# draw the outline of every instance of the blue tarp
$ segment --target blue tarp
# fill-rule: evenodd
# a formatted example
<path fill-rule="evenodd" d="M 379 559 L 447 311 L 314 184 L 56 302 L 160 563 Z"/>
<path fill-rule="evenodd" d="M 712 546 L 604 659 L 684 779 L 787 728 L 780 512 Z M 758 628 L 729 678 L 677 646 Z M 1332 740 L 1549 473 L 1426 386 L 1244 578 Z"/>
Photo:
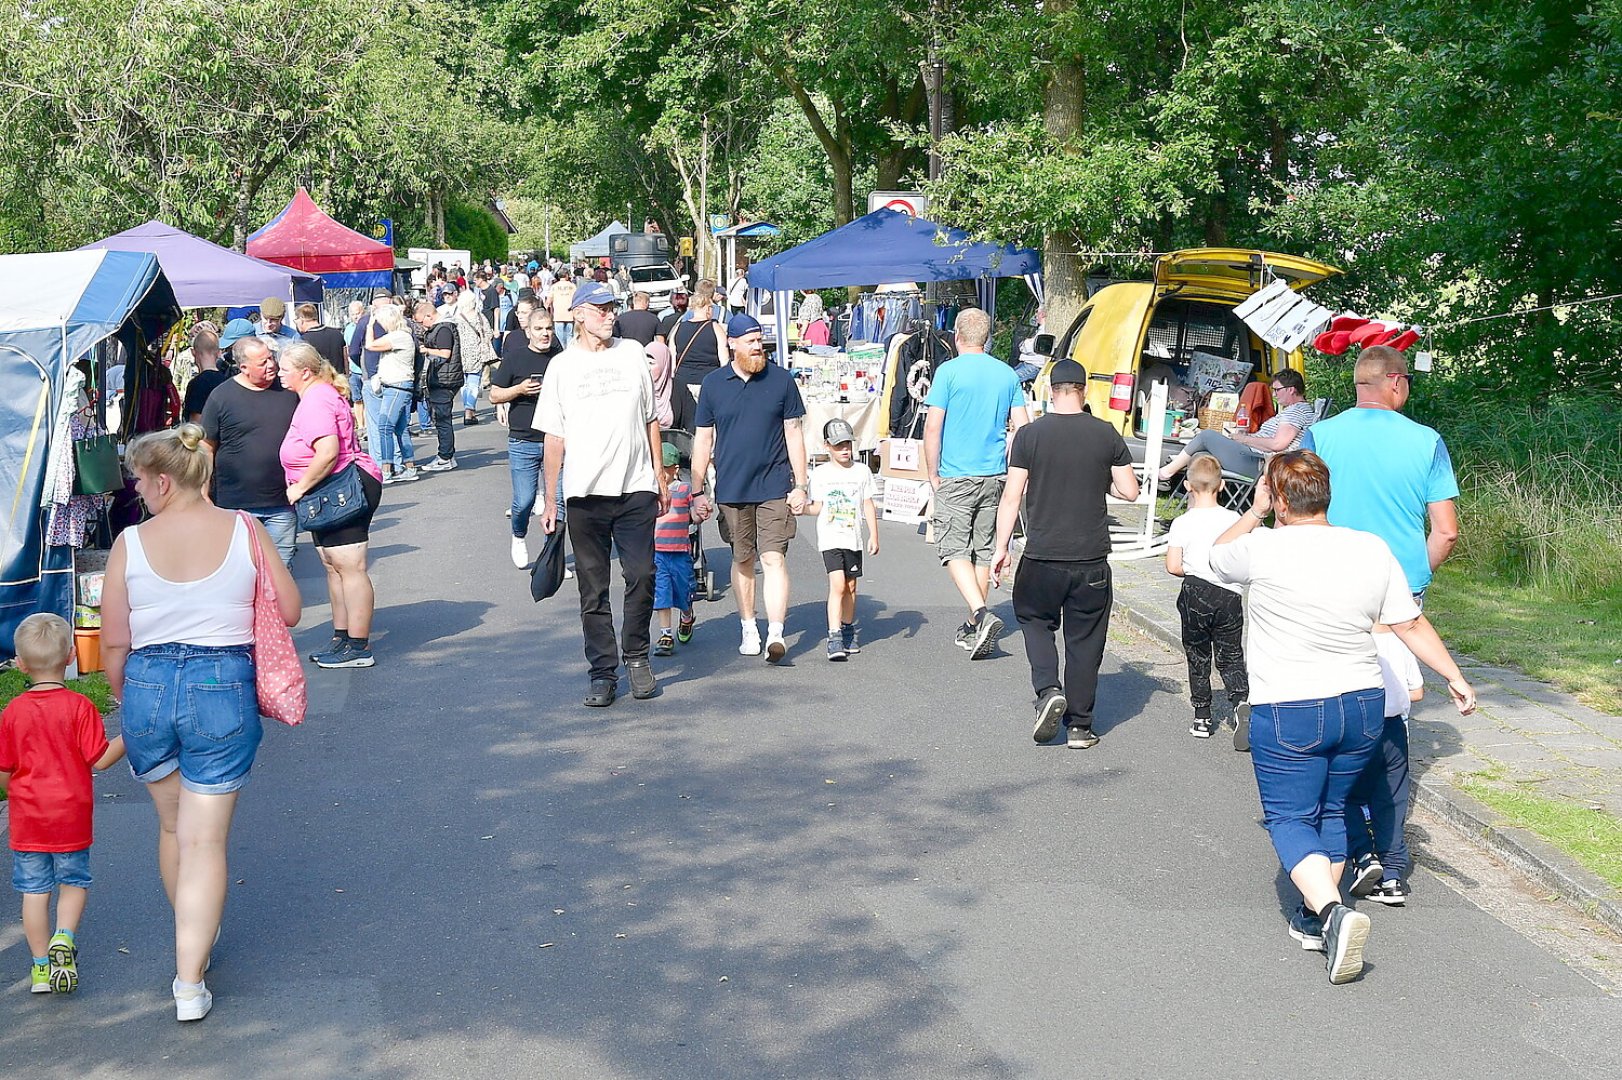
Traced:
<path fill-rule="evenodd" d="M 748 272 L 750 287 L 772 291 L 802 290 L 908 281 L 921 282 L 1022 276 L 1041 272 L 1041 256 L 1036 250 L 972 241 L 965 232 L 883 207 L 794 248 L 752 264 Z"/>
<path fill-rule="evenodd" d="M 34 612 L 51 611 L 71 620 L 73 600 L 72 549 L 44 544 L 46 513 L 41 507 L 46 467 L 52 452 L 53 427 L 70 365 L 108 338 L 119 334 L 129 352 L 158 337 L 179 314 L 175 297 L 154 255 L 144 252 L 85 250 L 69 252 L 0 256 L 0 383 L 0 590 L 0 656 L 10 657 L 16 624 Z"/>

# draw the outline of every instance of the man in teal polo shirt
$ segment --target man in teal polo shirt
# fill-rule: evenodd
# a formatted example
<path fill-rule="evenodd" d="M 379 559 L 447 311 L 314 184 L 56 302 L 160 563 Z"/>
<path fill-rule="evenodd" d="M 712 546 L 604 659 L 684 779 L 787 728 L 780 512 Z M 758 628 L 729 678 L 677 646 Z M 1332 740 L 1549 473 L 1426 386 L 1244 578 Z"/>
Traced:
<path fill-rule="evenodd" d="M 929 479 L 935 490 L 933 522 L 939 557 L 968 607 L 969 617 L 958 629 L 955 642 L 977 660 L 991 655 L 1003 626 L 1002 620 L 987 610 L 990 571 L 995 544 L 996 516 L 1007 470 L 1007 448 L 1012 434 L 1029 421 L 1023 388 L 1011 365 L 985 352 L 992 328 L 991 316 L 979 308 L 966 308 L 960 312 L 953 327 L 958 355 L 940 365 L 926 397 L 925 456 Z"/>
<path fill-rule="evenodd" d="M 1331 469 L 1331 500 L 1328 515 L 1331 524 L 1373 533 L 1385 540 L 1404 571 L 1415 598 L 1421 600 L 1435 570 L 1450 556 L 1460 533 L 1454 501 L 1459 491 L 1448 451 L 1439 433 L 1400 414 L 1410 395 L 1412 379 L 1404 353 L 1385 345 L 1363 349 L 1355 366 L 1357 406 L 1306 430 L 1300 448 L 1316 452 Z"/>
<path fill-rule="evenodd" d="M 768 623 L 764 654 L 767 661 L 776 664 L 787 654 L 783 635 L 789 596 L 786 550 L 796 531 L 795 516 L 804 509 L 807 483 L 806 455 L 801 421 L 806 409 L 790 371 L 766 361 L 760 324 L 751 315 L 733 315 L 725 330 L 732 362 L 707 374 L 700 385 L 692 463 L 693 513 L 702 522 L 715 507 L 703 492 L 712 455 L 716 471 L 714 501 L 719 504 L 733 551 L 733 583 L 741 624 L 740 654 L 760 655 L 763 647 L 755 617 L 755 562 L 757 554 L 765 574 L 764 604 Z"/>

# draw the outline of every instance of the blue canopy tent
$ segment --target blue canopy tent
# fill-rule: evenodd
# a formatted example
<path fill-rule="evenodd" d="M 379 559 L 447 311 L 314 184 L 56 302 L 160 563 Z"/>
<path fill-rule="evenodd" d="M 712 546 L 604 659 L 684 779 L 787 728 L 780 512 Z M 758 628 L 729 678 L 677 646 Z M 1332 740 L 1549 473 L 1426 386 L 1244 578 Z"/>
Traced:
<path fill-rule="evenodd" d="M 145 252 L 84 250 L 67 252 L 0 256 L 0 385 L 0 514 L 4 514 L 4 531 L 0 535 L 0 656 L 12 656 L 15 627 L 30 614 L 48 610 L 71 620 L 73 604 L 73 550 L 45 544 L 46 511 L 42 507 L 46 471 L 69 367 L 111 337 L 121 336 L 130 355 L 138 354 L 141 342 L 155 340 L 179 315 L 178 304 L 155 255 Z"/>
<path fill-rule="evenodd" d="M 778 342 L 786 342 L 792 291 L 903 281 L 926 282 L 975 280 L 981 306 L 995 316 L 995 284 L 999 278 L 1023 277 L 1040 296 L 1041 254 L 1033 249 L 973 241 L 966 232 L 883 207 L 794 248 L 753 264 L 749 272 L 753 310 L 759 310 L 763 293 L 775 293 L 773 307 Z"/>

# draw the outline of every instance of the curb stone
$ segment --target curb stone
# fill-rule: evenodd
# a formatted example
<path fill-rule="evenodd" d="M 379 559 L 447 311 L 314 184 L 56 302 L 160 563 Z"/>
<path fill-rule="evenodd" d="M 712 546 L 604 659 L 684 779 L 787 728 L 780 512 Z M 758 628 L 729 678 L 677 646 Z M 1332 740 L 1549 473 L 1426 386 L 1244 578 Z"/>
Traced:
<path fill-rule="evenodd" d="M 1501 816 L 1467 794 L 1442 781 L 1422 779 L 1413 784 L 1413 803 L 1436 815 L 1465 838 L 1480 845 L 1548 889 L 1571 906 L 1622 935 L 1622 905 L 1605 881 L 1532 832 L 1507 824 Z M 1111 609 L 1139 632 L 1174 650 L 1182 649 L 1180 627 L 1170 626 L 1121 599 L 1118 590 Z"/>

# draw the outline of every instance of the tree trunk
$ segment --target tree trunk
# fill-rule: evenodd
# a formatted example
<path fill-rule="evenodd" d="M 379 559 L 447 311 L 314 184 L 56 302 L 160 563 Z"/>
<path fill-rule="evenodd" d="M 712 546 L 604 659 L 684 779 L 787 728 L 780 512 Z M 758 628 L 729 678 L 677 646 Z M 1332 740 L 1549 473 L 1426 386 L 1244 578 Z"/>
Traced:
<path fill-rule="evenodd" d="M 1043 259 L 1045 293 L 1046 329 L 1056 335 L 1064 335 L 1085 301 L 1085 265 L 1076 253 L 1082 246 L 1081 238 L 1066 230 L 1054 230 L 1045 235 Z M 1045 91 L 1044 120 L 1047 132 L 1062 150 L 1068 150 L 1081 133 L 1085 116 L 1085 75 L 1081 55 L 1062 47 L 1054 54 L 1052 74 Z M 1047 0 L 1047 9 L 1058 21 L 1075 9 L 1075 0 Z"/>
<path fill-rule="evenodd" d="M 431 213 L 436 247 L 443 249 L 446 243 L 445 222 L 445 199 L 443 190 L 436 187 L 431 193 Z"/>

